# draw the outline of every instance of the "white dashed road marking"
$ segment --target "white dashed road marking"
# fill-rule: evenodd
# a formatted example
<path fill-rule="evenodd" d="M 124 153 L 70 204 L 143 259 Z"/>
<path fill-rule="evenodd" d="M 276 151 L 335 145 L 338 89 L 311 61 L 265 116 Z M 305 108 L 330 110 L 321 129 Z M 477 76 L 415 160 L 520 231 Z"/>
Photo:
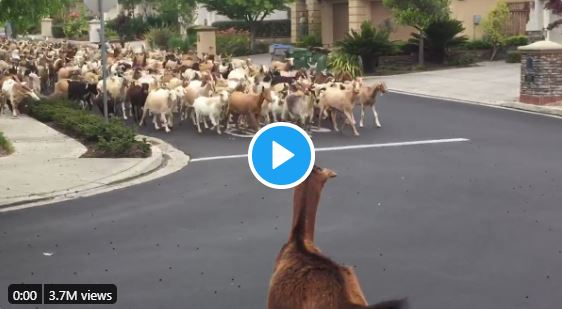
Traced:
<path fill-rule="evenodd" d="M 372 148 L 379 148 L 394 147 L 407 146 L 422 145 L 435 144 L 452 143 L 467 142 L 471 139 L 463 138 L 452 138 L 450 139 L 444 139 L 422 140 L 418 141 L 396 142 L 391 143 L 369 144 L 343 146 L 316 148 L 316 152 L 340 151 L 345 150 L 367 149 Z M 190 162 L 196 162 L 209 161 L 230 159 L 245 158 L 247 157 L 247 154 L 241 154 L 239 155 L 217 156 L 197 158 L 192 159 Z"/>

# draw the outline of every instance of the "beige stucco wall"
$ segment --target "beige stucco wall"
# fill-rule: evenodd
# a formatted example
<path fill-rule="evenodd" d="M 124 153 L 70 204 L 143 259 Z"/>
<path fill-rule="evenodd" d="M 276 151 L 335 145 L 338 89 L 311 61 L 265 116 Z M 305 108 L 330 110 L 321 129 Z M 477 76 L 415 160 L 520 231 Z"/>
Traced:
<path fill-rule="evenodd" d="M 453 0 L 451 3 L 451 11 L 453 17 L 463 22 L 465 29 L 464 34 L 471 39 L 475 38 L 477 39 L 482 38 L 483 33 L 482 26 L 482 22 L 490 11 L 496 6 L 499 0 L 469 0 L 471 1 L 463 0 Z M 473 22 L 473 15 L 481 15 L 481 21 L 480 25 L 475 26 Z M 525 2 L 522 0 L 507 0 L 508 3 L 521 2 Z"/>
<path fill-rule="evenodd" d="M 322 19 L 321 26 L 321 35 L 324 46 L 328 47 L 332 46 L 333 42 L 334 17 L 333 16 L 333 7 L 332 3 L 326 1 L 322 1 L 321 6 L 321 15 Z"/>
<path fill-rule="evenodd" d="M 316 26 L 319 19 L 322 21 L 320 27 L 323 42 L 325 46 L 332 46 L 334 39 L 334 29 L 342 30 L 340 11 L 334 13 L 333 5 L 336 3 L 348 3 L 348 14 L 349 24 L 348 29 L 359 29 L 362 22 L 366 20 L 371 20 L 376 27 L 380 26 L 387 20 L 391 20 L 394 30 L 391 36 L 391 40 L 406 40 L 410 38 L 412 32 L 416 32 L 414 28 L 402 26 L 393 21 L 391 11 L 382 5 L 382 0 L 296 0 L 291 6 L 292 11 L 291 15 L 292 23 L 292 41 L 296 41 L 298 11 L 299 12 L 307 8 L 313 12 L 309 12 L 309 23 L 314 24 L 309 26 Z M 486 16 L 496 5 L 501 0 L 451 0 L 451 9 L 453 17 L 462 21 L 466 29 L 463 33 L 470 38 L 482 38 L 482 28 L 481 24 L 474 27 L 473 20 L 474 15 L 480 15 L 482 22 Z M 505 0 L 511 3 L 524 2 L 524 0 Z"/>
<path fill-rule="evenodd" d="M 411 37 L 411 33 L 416 31 L 413 27 L 404 26 L 398 25 L 396 21 L 393 18 L 391 10 L 390 10 L 383 5 L 382 1 L 371 1 L 371 19 L 373 23 L 377 28 L 383 25 L 388 20 L 392 26 L 393 31 L 390 36 L 391 40 L 398 40 L 407 41 Z"/>
<path fill-rule="evenodd" d="M 370 21 L 371 19 L 370 0 L 349 0 L 348 3 L 349 28 L 349 30 L 359 30 L 361 25 L 365 21 Z"/>

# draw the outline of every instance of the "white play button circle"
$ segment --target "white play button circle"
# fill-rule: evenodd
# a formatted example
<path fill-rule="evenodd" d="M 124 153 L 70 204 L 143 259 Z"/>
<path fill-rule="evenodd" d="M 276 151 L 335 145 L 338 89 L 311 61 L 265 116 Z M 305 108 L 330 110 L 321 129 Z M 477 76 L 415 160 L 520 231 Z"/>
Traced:
<path fill-rule="evenodd" d="M 295 156 L 294 153 L 291 152 L 284 147 L 279 144 L 275 141 L 272 141 L 272 169 L 274 170 L 276 169 Z"/>

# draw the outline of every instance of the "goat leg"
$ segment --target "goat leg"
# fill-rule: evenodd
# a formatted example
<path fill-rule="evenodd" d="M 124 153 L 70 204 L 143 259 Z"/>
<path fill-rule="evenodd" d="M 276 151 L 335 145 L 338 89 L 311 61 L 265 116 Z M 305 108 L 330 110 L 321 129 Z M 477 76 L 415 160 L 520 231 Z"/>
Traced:
<path fill-rule="evenodd" d="M 203 133 L 202 132 L 200 125 L 200 114 L 196 109 L 195 111 L 195 119 L 194 123 L 195 122 L 199 133 Z"/>
<path fill-rule="evenodd" d="M 337 114 L 333 109 L 330 114 L 331 114 L 331 116 L 333 128 L 334 131 L 338 132 L 340 131 L 337 124 Z"/>
<path fill-rule="evenodd" d="M 375 105 L 373 105 L 372 108 L 373 113 L 375 121 L 375 124 L 377 128 L 381 128 L 381 125 L 379 119 L 378 114 L 376 110 Z"/>
<path fill-rule="evenodd" d="M 366 106 L 365 105 L 361 105 L 360 111 L 361 109 L 361 114 L 360 123 L 359 125 L 362 129 L 364 126 L 365 110 Z"/>
<path fill-rule="evenodd" d="M 128 119 L 126 113 L 126 103 L 124 101 L 121 103 L 122 115 L 123 119 L 126 120 Z"/>
<path fill-rule="evenodd" d="M 165 127 L 165 132 L 168 133 L 170 132 L 170 129 L 168 125 L 168 121 L 167 118 L 166 113 L 161 113 L 160 116 L 161 120 L 163 124 L 164 129 Z"/>
<path fill-rule="evenodd" d="M 148 112 L 148 109 L 147 108 L 143 108 L 143 112 L 139 123 L 139 126 L 143 126 L 144 120 Z"/>
<path fill-rule="evenodd" d="M 358 136 L 360 135 L 356 128 L 355 123 L 355 121 L 353 115 L 348 111 L 347 111 L 343 113 L 345 114 L 345 115 L 349 121 L 351 126 L 353 130 L 353 134 L 356 136 Z"/>
<path fill-rule="evenodd" d="M 159 130 L 160 128 L 158 124 L 157 118 L 157 114 L 155 112 L 152 117 L 153 117 L 153 123 L 155 127 L 156 130 Z"/>

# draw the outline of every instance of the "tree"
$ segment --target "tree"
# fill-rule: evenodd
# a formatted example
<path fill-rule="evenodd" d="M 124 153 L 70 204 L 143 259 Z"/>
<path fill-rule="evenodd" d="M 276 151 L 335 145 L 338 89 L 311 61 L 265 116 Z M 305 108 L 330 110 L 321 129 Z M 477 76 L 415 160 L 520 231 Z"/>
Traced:
<path fill-rule="evenodd" d="M 505 1 L 500 1 L 492 11 L 488 13 L 487 17 L 483 20 L 483 26 L 484 32 L 487 38 L 493 46 L 491 60 L 494 60 L 498 50 L 503 44 L 509 34 L 508 29 L 508 25 L 510 18 L 510 10 L 508 5 Z"/>
<path fill-rule="evenodd" d="M 194 18 L 194 14 L 196 9 L 196 0 L 119 0 L 119 4 L 121 4 L 124 10 L 128 11 L 133 16 L 135 6 L 140 5 L 146 5 L 151 6 L 154 10 L 158 12 L 162 19 L 170 23 L 170 26 L 177 25 L 178 21 L 188 25 L 192 23 Z"/>
<path fill-rule="evenodd" d="M 450 13 L 449 4 L 449 0 L 383 0 L 383 3 L 386 7 L 391 9 L 395 18 L 400 24 L 413 27 L 419 32 L 419 49 L 418 60 L 420 65 L 424 65 L 424 47 L 425 31 L 433 22 L 447 18 Z"/>
<path fill-rule="evenodd" d="M 425 50 L 429 53 L 428 59 L 439 63 L 443 63 L 449 54 L 450 49 L 465 43 L 468 39 L 467 37 L 461 34 L 465 29 L 462 22 L 458 20 L 449 18 L 443 20 L 435 21 L 425 29 L 426 37 L 424 41 Z M 408 42 L 417 47 L 419 43 L 419 33 L 413 33 L 411 38 Z"/>
<path fill-rule="evenodd" d="M 545 3 L 545 8 L 551 10 L 552 13 L 558 15 L 562 15 L 562 0 L 548 0 L 546 4 Z M 547 28 L 549 30 L 551 30 L 561 25 L 562 25 L 562 18 L 561 18 L 549 24 Z"/>
<path fill-rule="evenodd" d="M 21 32 L 26 32 L 33 26 L 38 24 L 42 18 L 54 15 L 66 10 L 65 9 L 77 1 L 75 0 L 0 0 L 0 22 L 11 22 L 14 29 L 14 33 Z"/>
<path fill-rule="evenodd" d="M 250 49 L 254 51 L 255 43 L 255 36 L 256 30 L 260 22 L 264 20 L 264 18 L 272 13 L 276 10 L 284 9 L 287 5 L 295 0 L 202 0 L 200 1 L 209 11 L 215 11 L 234 20 L 242 20 L 247 24 L 250 32 Z"/>

